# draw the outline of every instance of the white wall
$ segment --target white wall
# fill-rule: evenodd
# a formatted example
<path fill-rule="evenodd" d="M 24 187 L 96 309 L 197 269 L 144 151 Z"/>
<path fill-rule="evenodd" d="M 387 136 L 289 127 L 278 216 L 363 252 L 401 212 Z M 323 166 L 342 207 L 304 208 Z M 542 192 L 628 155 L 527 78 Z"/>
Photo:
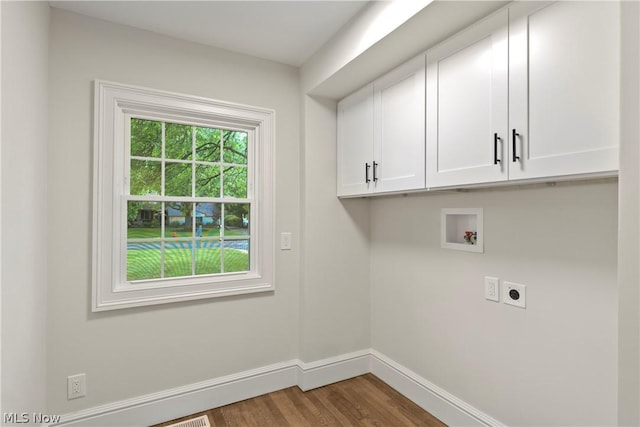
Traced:
<path fill-rule="evenodd" d="M 370 312 L 368 267 L 369 257 L 368 237 L 369 233 L 368 200 L 339 201 L 336 197 L 336 101 L 308 95 L 311 91 L 408 19 L 431 1 L 421 0 L 417 2 L 378 3 L 369 5 L 313 56 L 301 68 L 302 103 L 304 108 L 302 133 L 303 145 L 300 162 L 303 173 L 302 202 L 302 271 L 299 307 L 300 337 L 300 358 L 307 362 L 370 348 Z M 382 19 L 391 10 L 397 10 L 393 19 Z"/>
<path fill-rule="evenodd" d="M 291 231 L 294 237 L 294 248 L 299 247 L 299 170 L 300 102 L 297 69 L 271 62 L 179 40 L 54 9 L 51 13 L 50 78 L 50 147 L 48 161 L 48 267 L 49 271 L 48 386 L 49 412 L 67 413 L 97 405 L 193 383 L 295 358 L 297 354 L 298 327 L 297 312 L 300 251 L 276 252 L 276 293 L 206 300 L 100 313 L 90 313 L 90 274 L 92 139 L 92 80 L 97 78 L 276 109 L 276 232 Z M 87 397 L 70 401 L 66 400 L 66 376 L 77 373 L 87 373 Z"/>
<path fill-rule="evenodd" d="M 300 334 L 300 356 L 303 361 L 308 362 L 369 348 L 370 343 L 369 256 L 369 204 L 367 200 L 337 200 L 336 195 L 336 101 L 309 95 L 314 89 L 422 9 L 430 0 L 383 3 L 369 5 L 301 67 L 303 118 L 302 133 L 303 147 L 300 160 L 302 171 L 302 268 L 299 310 Z M 387 19 L 393 11 L 393 19 Z"/>
<path fill-rule="evenodd" d="M 368 348 L 370 347 L 370 312 L 368 267 L 369 259 L 369 217 L 367 200 L 338 200 L 336 196 L 336 155 L 335 146 L 336 124 L 336 102 L 304 96 L 304 149 L 301 163 L 304 171 L 303 198 L 303 276 L 300 299 L 300 356 L 305 363 Z"/>
<path fill-rule="evenodd" d="M 379 199 L 372 201 L 371 222 L 372 347 L 507 425 L 615 425 L 617 413 L 617 289 L 616 285 L 617 215 L 617 183 L 564 184 L 553 187 L 538 186 L 464 193 L 440 193 Z M 440 248 L 440 211 L 446 207 L 484 207 L 484 255 Z M 526 310 L 484 300 L 484 276 L 491 276 L 527 285 L 527 306 Z"/>
<path fill-rule="evenodd" d="M 640 257 L 640 172 L 640 124 L 640 2 L 622 2 L 622 22 L 621 59 L 622 63 L 621 84 L 621 131 L 619 236 L 618 282 L 619 292 L 619 400 L 618 419 L 619 425 L 632 426 L 640 425 L 640 266 L 638 261 Z"/>
<path fill-rule="evenodd" d="M 21 412 L 44 411 L 46 403 L 45 389 L 46 377 L 46 301 L 47 291 L 46 244 L 47 240 L 46 225 L 48 120 L 47 89 L 49 7 L 46 2 L 2 2 L 2 159 L 2 209 L 2 360 L 2 409 L 6 412 Z"/>

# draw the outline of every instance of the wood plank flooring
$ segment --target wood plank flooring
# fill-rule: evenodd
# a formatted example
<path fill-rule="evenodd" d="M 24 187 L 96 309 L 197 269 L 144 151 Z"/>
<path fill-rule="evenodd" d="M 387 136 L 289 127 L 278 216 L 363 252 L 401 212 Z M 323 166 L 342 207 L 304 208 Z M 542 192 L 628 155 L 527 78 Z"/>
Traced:
<path fill-rule="evenodd" d="M 438 427 L 447 426 L 370 373 L 355 378 L 305 392 L 296 387 L 292 387 L 268 394 L 154 426 L 161 427 L 195 416 L 207 414 L 212 427 L 281 427 L 352 426 L 405 427 L 413 426 Z"/>

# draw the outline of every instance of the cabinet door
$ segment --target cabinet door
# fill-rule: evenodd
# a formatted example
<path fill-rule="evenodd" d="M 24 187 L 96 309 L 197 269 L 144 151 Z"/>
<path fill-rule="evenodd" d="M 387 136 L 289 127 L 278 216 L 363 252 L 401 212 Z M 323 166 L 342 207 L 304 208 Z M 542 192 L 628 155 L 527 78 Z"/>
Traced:
<path fill-rule="evenodd" d="M 420 189 L 425 187 L 425 79 L 424 70 L 425 64 L 424 55 L 421 56 L 397 68 L 374 82 L 375 103 L 374 130 L 375 188 L 374 192 L 384 192 Z"/>
<path fill-rule="evenodd" d="M 337 124 L 337 196 L 343 196 L 358 195 L 370 193 L 373 189 L 373 98 L 373 86 L 370 84 L 342 100 L 338 103 Z"/>
<path fill-rule="evenodd" d="M 507 179 L 506 146 L 508 127 L 508 11 L 504 10 L 480 22 L 427 52 L 427 187 L 438 187 L 500 181 Z"/>
<path fill-rule="evenodd" d="M 559 2 L 555 3 L 517 2 L 510 8 L 510 104 L 509 108 L 510 132 L 519 135 L 510 135 L 509 148 L 516 151 L 509 154 L 509 179 L 545 177 L 602 172 L 616 172 L 618 167 L 619 123 L 620 6 L 618 2 Z"/>

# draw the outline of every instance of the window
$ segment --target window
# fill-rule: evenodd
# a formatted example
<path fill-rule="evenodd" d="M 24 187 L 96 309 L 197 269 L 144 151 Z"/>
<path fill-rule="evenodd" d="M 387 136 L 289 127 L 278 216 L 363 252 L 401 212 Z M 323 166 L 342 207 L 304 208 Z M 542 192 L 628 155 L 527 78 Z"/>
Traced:
<path fill-rule="evenodd" d="M 126 281 L 134 283 L 151 279 L 208 275 L 250 270 L 251 237 L 249 223 L 253 203 L 249 185 L 248 160 L 253 134 L 243 130 L 222 129 L 134 117 L 125 114 L 125 127 L 129 131 L 125 140 L 128 156 L 126 164 L 129 168 L 125 178 L 128 183 L 127 214 Z"/>
<path fill-rule="evenodd" d="M 97 311 L 185 300 L 273 290 L 273 148 L 274 111 L 101 81 L 95 82 L 94 153 L 93 311 Z"/>

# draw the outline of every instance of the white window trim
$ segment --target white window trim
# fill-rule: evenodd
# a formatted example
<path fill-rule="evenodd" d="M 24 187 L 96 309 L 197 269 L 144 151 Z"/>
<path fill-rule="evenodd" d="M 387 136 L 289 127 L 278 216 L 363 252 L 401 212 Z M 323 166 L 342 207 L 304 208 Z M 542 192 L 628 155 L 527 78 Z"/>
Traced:
<path fill-rule="evenodd" d="M 275 111 L 268 109 L 105 81 L 96 80 L 94 90 L 94 165 L 93 184 L 92 311 L 99 311 L 267 291 L 274 291 L 274 179 Z M 126 156 L 125 132 L 116 131 L 124 129 L 125 114 L 153 114 L 153 116 L 217 126 L 245 129 L 254 134 L 253 169 L 255 175 L 253 192 L 251 244 L 255 246 L 249 272 L 170 279 L 133 286 L 122 283 L 121 272 L 123 222 L 120 205 L 126 197 L 123 168 Z"/>

